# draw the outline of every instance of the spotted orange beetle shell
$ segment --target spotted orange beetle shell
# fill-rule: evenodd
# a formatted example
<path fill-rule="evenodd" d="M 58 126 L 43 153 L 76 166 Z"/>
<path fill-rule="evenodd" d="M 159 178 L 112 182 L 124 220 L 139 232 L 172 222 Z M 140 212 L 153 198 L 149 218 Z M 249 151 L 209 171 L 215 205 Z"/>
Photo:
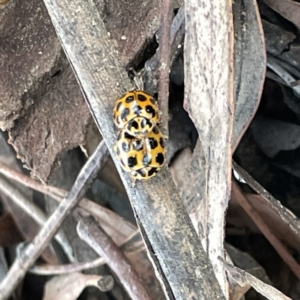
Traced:
<path fill-rule="evenodd" d="M 143 180 L 148 179 L 156 175 L 156 174 L 163 165 L 165 161 L 166 150 L 164 138 L 162 134 L 157 126 L 155 126 L 152 131 L 150 131 L 146 137 L 139 138 L 132 135 L 126 131 L 122 131 L 120 132 L 115 146 L 115 150 L 121 163 L 122 168 L 126 171 L 130 173 L 133 178 Z"/>
<path fill-rule="evenodd" d="M 159 110 L 158 106 L 157 101 L 154 97 L 148 94 L 143 91 L 137 90 L 127 92 L 127 93 L 117 100 L 114 109 L 114 121 L 116 125 L 119 129 L 127 131 L 130 134 L 137 137 L 141 137 L 145 136 L 153 129 L 155 125 L 159 123 Z"/>

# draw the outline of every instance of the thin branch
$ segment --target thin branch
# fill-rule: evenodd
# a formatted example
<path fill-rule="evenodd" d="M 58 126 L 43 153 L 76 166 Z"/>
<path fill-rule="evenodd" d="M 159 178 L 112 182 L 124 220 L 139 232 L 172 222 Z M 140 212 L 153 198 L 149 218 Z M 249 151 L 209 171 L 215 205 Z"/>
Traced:
<path fill-rule="evenodd" d="M 141 281 L 138 274 L 135 271 L 126 257 L 118 247 L 114 243 L 111 239 L 102 229 L 92 217 L 84 218 L 78 222 L 77 230 L 79 237 L 92 247 L 96 252 L 104 258 L 107 263 L 117 276 L 129 295 L 133 300 L 151 300 L 151 297 L 148 292 L 146 288 Z"/>
<path fill-rule="evenodd" d="M 103 258 L 98 258 L 94 260 L 87 262 L 81 262 L 69 264 L 61 265 L 48 265 L 50 264 L 42 265 L 36 265 L 32 267 L 29 271 L 31 273 L 41 275 L 55 275 L 82 271 L 88 269 L 95 268 L 102 265 L 106 263 Z M 124 238 L 120 244 L 116 243 L 117 246 L 124 252 L 126 256 L 138 253 L 145 250 L 145 245 L 140 237 L 137 241 L 137 236 L 141 237 L 137 230 L 135 233 L 130 236 Z M 126 247 L 127 244 L 134 245 L 134 247 Z"/>
<path fill-rule="evenodd" d="M 11 185 L 8 181 L 1 177 L 0 178 L 0 190 L 8 197 L 26 213 L 34 220 L 35 220 L 37 224 L 43 226 L 46 221 L 47 221 L 47 217 L 42 210 L 41 210 L 32 202 L 23 195 L 15 186 Z M 61 246 L 67 256 L 71 262 L 74 262 L 74 258 L 73 251 L 68 241 L 62 232 L 58 232 L 54 237 Z"/>
<path fill-rule="evenodd" d="M 79 202 L 87 190 L 91 182 L 96 176 L 98 171 L 108 159 L 107 147 L 104 141 L 102 141 L 97 148 L 93 155 L 89 159 L 79 174 L 67 197 L 63 199 L 63 200 L 44 225 L 42 229 L 30 244 L 24 248 L 16 259 L 5 277 L 0 284 L 0 296 L 1 300 L 7 300 L 16 287 L 24 277 L 26 273 L 50 242 L 67 215 Z"/>
<path fill-rule="evenodd" d="M 237 183 L 233 179 L 232 188 L 232 196 L 241 206 L 249 216 L 271 244 L 284 261 L 290 268 L 295 275 L 300 279 L 300 266 L 287 249 L 281 242 L 272 232 L 266 224 L 263 219 L 260 215 L 251 204 L 241 190 Z"/>
<path fill-rule="evenodd" d="M 185 24 L 184 7 L 180 7 L 176 15 L 173 19 L 171 28 L 170 47 L 170 60 L 171 64 L 174 62 L 179 52 L 183 42 L 185 30 Z M 145 63 L 145 67 L 142 73 L 143 77 L 149 78 L 150 86 L 147 79 L 144 83 L 146 85 L 146 91 L 148 92 L 155 93 L 157 90 L 157 86 L 158 78 L 157 74 L 159 73 L 160 61 L 160 50 L 159 50 Z"/>
<path fill-rule="evenodd" d="M 168 137 L 168 125 L 169 115 L 168 111 L 169 105 L 169 83 L 170 61 L 170 39 L 172 19 L 172 0 L 163 0 L 163 3 L 161 17 L 161 25 L 159 46 L 160 52 L 160 66 L 159 83 L 158 100 L 162 114 L 161 117 L 162 132 Z"/>
<path fill-rule="evenodd" d="M 45 265 L 36 265 L 32 267 L 32 268 L 28 271 L 33 274 L 49 276 L 50 275 L 60 275 L 68 273 L 76 272 L 80 272 L 84 270 L 95 268 L 100 266 L 106 263 L 106 261 L 101 257 L 92 261 L 86 262 L 80 262 L 71 264 L 59 265 L 51 265 L 47 264 Z"/>
<path fill-rule="evenodd" d="M 118 230 L 119 234 L 125 237 L 134 233 L 138 229 L 135 225 L 121 217 L 117 214 L 110 210 L 95 203 L 87 198 L 83 198 L 78 205 L 84 210 L 107 224 L 114 224 L 114 229 Z M 33 189 L 49 196 L 56 200 L 56 201 L 61 202 L 63 198 L 67 196 L 68 192 L 64 190 L 55 187 L 42 184 L 28 177 L 23 174 L 13 170 L 2 162 L 0 162 L 0 174 L 4 175 L 8 178 L 18 182 L 23 185 Z"/>
<path fill-rule="evenodd" d="M 300 238 L 300 227 L 299 223 L 300 223 L 297 217 L 287 209 L 276 199 L 263 187 L 256 181 L 241 167 L 235 162 L 233 162 L 233 165 L 234 169 L 252 189 L 262 197 L 265 199 L 265 200 L 270 206 L 281 218 L 298 237 Z"/>

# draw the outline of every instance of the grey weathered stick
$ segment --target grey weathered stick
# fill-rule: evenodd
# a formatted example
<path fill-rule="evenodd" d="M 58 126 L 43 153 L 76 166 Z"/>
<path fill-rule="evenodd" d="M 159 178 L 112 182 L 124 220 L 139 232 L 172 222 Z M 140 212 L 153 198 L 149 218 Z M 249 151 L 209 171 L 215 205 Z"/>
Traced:
<path fill-rule="evenodd" d="M 170 61 L 170 39 L 172 19 L 172 0 L 163 0 L 163 3 L 161 13 L 161 19 L 160 42 L 159 40 L 160 48 L 159 47 L 160 53 L 159 84 L 158 101 L 160 108 L 162 112 L 161 119 L 162 133 L 168 136 L 168 120 L 169 92 L 169 83 Z"/>
<path fill-rule="evenodd" d="M 114 128 L 112 113 L 115 101 L 121 95 L 132 88 L 126 72 L 122 67 L 118 59 L 118 54 L 114 48 L 103 22 L 92 1 L 75 0 L 71 1 L 63 0 L 44 0 L 53 23 L 82 88 L 86 96 L 89 107 L 116 164 L 136 214 L 143 226 L 159 264 L 158 273 L 161 269 L 172 290 L 176 300 L 203 299 L 224 299 L 210 263 L 198 237 L 186 212 L 176 188 L 171 178 L 169 171 L 165 168 L 154 178 L 145 182 L 138 182 L 135 188 L 131 188 L 132 182 L 130 177 L 121 170 L 118 159 L 113 150 L 117 132 Z M 166 279 L 160 278 L 163 286 Z"/>
<path fill-rule="evenodd" d="M 1 176 L 0 177 L 0 190 L 8 197 L 26 213 L 38 224 L 42 226 L 47 221 L 47 217 L 44 212 L 24 195 L 20 192 L 16 186 L 14 186 L 8 181 Z M 61 246 L 70 261 L 74 263 L 74 258 L 73 251 L 70 245 L 63 232 L 58 232 L 54 237 Z"/>
<path fill-rule="evenodd" d="M 137 230 L 136 226 L 131 223 L 120 216 L 114 212 L 86 198 L 84 198 L 79 202 L 79 206 L 86 210 L 88 212 L 95 217 L 100 219 L 104 222 L 108 223 L 113 222 L 116 229 L 120 228 L 119 229 L 120 234 L 127 236 L 133 234 Z M 51 197 L 60 203 L 64 197 L 66 197 L 68 193 L 67 191 L 53 186 L 45 185 L 23 174 L 11 169 L 10 167 L 5 165 L 4 163 L 0 162 L 0 174 L 2 174 L 8 178 L 18 182 L 23 185 L 32 189 L 38 191 Z"/>
<path fill-rule="evenodd" d="M 133 300 L 150 300 L 152 299 L 147 290 L 145 286 L 141 281 L 138 275 L 131 265 L 127 258 L 111 239 L 103 230 L 91 216 L 87 218 L 82 218 L 79 222 L 77 228 L 77 232 L 80 238 L 93 248 L 98 254 L 104 258 L 106 262 L 118 277 L 120 281 L 129 295 Z"/>
<path fill-rule="evenodd" d="M 108 157 L 107 152 L 107 148 L 104 141 L 102 141 L 97 148 L 94 154 L 90 158 L 79 174 L 71 190 L 68 195 L 61 203 L 44 225 L 40 232 L 34 239 L 20 254 L 15 260 L 6 276 L 0 285 L 0 299 L 4 300 L 8 298 L 18 284 L 23 278 L 28 270 L 46 247 L 48 245 L 60 226 L 67 214 L 76 206 L 87 190 L 89 186 L 88 183 L 95 178 L 97 172 L 106 161 Z"/>

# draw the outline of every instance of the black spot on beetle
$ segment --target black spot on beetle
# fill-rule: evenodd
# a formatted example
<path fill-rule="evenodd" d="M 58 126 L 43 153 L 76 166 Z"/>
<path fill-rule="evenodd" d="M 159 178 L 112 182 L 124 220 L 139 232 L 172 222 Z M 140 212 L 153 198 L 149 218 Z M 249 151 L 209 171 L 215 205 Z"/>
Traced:
<path fill-rule="evenodd" d="M 146 112 L 149 113 L 153 118 L 156 114 L 155 110 L 152 106 L 148 105 L 146 107 Z"/>
<path fill-rule="evenodd" d="M 158 143 L 156 139 L 154 138 L 149 138 L 149 142 L 151 149 L 155 149 L 158 145 Z"/>
<path fill-rule="evenodd" d="M 123 141 L 122 146 L 123 151 L 127 153 L 128 151 L 129 153 L 130 147 L 129 143 L 125 142 L 124 143 Z"/>
<path fill-rule="evenodd" d="M 137 165 L 137 158 L 132 156 L 128 158 L 128 167 L 132 168 L 133 167 Z"/>
<path fill-rule="evenodd" d="M 130 103 L 134 101 L 134 97 L 132 96 L 128 96 L 125 100 L 126 103 Z"/>
<path fill-rule="evenodd" d="M 155 174 L 156 172 L 157 174 L 157 168 L 152 168 L 148 171 L 148 175 L 149 177 Z"/>
<path fill-rule="evenodd" d="M 145 177 L 146 177 L 147 174 L 146 173 L 144 169 L 140 169 L 136 171 L 140 176 Z"/>
<path fill-rule="evenodd" d="M 163 138 L 160 138 L 159 141 L 161 147 L 164 148 L 165 148 L 165 143 Z"/>
<path fill-rule="evenodd" d="M 133 120 L 135 121 L 130 122 L 128 126 L 129 131 L 130 131 L 132 127 L 137 130 L 139 129 L 139 125 L 137 121 Z"/>
<path fill-rule="evenodd" d="M 159 133 L 159 131 L 157 127 L 154 127 L 153 130 L 154 133 L 157 134 Z"/>
<path fill-rule="evenodd" d="M 122 105 L 122 102 L 119 102 L 116 107 L 116 111 L 119 111 Z"/>
<path fill-rule="evenodd" d="M 122 111 L 121 115 L 121 119 L 124 121 L 127 121 L 127 118 L 130 112 L 131 111 L 127 108 L 126 108 Z"/>
<path fill-rule="evenodd" d="M 135 114 L 138 116 L 140 116 L 142 110 L 141 106 L 137 105 L 133 108 L 134 115 Z"/>
<path fill-rule="evenodd" d="M 137 94 L 138 100 L 142 101 L 146 101 L 147 99 L 147 97 L 142 94 L 138 94 L 138 96 Z"/>
<path fill-rule="evenodd" d="M 141 124 L 141 128 L 143 129 L 147 127 L 150 128 L 152 127 L 152 122 L 149 120 L 145 118 L 143 118 Z"/>
<path fill-rule="evenodd" d="M 130 139 L 131 140 L 135 138 L 135 137 L 131 135 L 127 132 L 126 133 L 125 131 L 124 136 L 126 139 Z"/>
<path fill-rule="evenodd" d="M 146 154 L 147 155 L 144 155 L 143 160 L 143 164 L 146 168 L 147 167 L 151 164 L 152 158 L 150 154 Z"/>
<path fill-rule="evenodd" d="M 161 166 L 163 164 L 164 160 L 164 155 L 162 153 L 158 153 L 156 157 L 156 162 L 160 164 Z"/>

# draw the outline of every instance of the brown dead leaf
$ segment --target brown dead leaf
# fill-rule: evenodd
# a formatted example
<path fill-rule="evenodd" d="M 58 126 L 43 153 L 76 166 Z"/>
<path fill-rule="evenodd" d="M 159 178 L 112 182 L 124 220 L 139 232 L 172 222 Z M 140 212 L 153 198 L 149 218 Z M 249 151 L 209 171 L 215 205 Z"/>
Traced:
<path fill-rule="evenodd" d="M 225 244 L 225 248 L 227 252 L 230 256 L 231 261 L 236 266 L 246 271 L 260 280 L 266 283 L 271 285 L 271 282 L 266 273 L 264 269 L 252 258 L 250 254 L 241 251 L 228 244 Z M 236 281 L 229 277 L 230 287 L 230 300 L 240 300 L 249 289 L 252 286 L 249 284 L 239 285 Z"/>
<path fill-rule="evenodd" d="M 237 283 L 241 285 L 241 286 L 245 286 L 249 285 L 251 286 L 262 295 L 268 299 L 271 300 L 292 300 L 292 299 L 286 296 L 272 286 L 265 283 L 258 279 L 254 276 L 238 268 L 233 266 L 226 263 L 224 263 L 226 269 L 230 277 L 231 277 L 238 282 Z"/>
<path fill-rule="evenodd" d="M 242 0 L 240 1 L 235 1 L 233 6 L 235 38 L 234 63 L 235 77 L 235 99 L 236 103 L 235 110 L 235 117 L 233 143 L 233 149 L 236 149 L 239 142 L 250 123 L 259 105 L 265 77 L 266 67 L 266 52 L 263 31 L 256 0 L 247 1 Z"/>
<path fill-rule="evenodd" d="M 285 18 L 291 22 L 299 29 L 300 29 L 300 20 L 299 16 L 300 12 L 300 3 L 296 1 L 288 0 L 264 0 L 265 3 L 275 11 L 282 15 Z"/>
<path fill-rule="evenodd" d="M 207 207 L 204 234 L 208 242 L 205 247 L 214 267 L 216 276 L 225 295 L 227 294 L 225 270 L 216 257 L 224 255 L 223 243 L 224 237 L 224 216 L 228 203 L 230 191 L 232 144 L 234 113 L 233 84 L 233 38 L 232 5 L 231 1 L 197 1 L 193 0 L 187 2 L 185 8 L 185 17 L 186 25 L 184 66 L 185 72 L 185 102 L 184 106 L 197 128 L 204 152 L 206 161 L 206 186 L 203 192 L 205 204 L 203 207 Z"/>
<path fill-rule="evenodd" d="M 110 290 L 113 286 L 113 279 L 110 275 L 105 277 L 98 275 L 92 275 L 79 273 L 74 273 L 54 277 L 46 283 L 44 293 L 43 300 L 55 300 L 59 299 L 70 300 L 76 300 L 84 289 L 88 286 L 94 286 L 99 288 L 99 284 L 104 287 L 106 291 Z M 100 283 L 104 280 L 106 282 L 106 286 Z"/>

